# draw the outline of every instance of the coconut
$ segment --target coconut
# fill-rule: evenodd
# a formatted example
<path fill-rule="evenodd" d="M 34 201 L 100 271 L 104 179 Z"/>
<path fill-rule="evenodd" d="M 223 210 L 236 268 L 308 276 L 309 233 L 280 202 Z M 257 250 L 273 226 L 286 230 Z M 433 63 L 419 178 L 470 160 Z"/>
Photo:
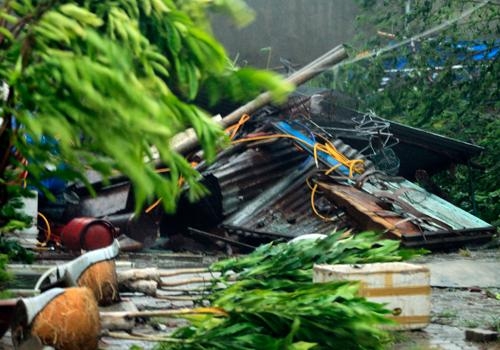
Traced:
<path fill-rule="evenodd" d="M 93 350 L 98 348 L 98 339 L 100 332 L 100 321 L 98 305 L 92 291 L 84 286 L 64 289 L 54 288 L 38 296 L 19 300 L 16 309 L 12 326 L 12 338 L 15 350 L 19 348 L 29 339 L 38 338 L 43 345 L 51 346 L 58 350 Z"/>
<path fill-rule="evenodd" d="M 87 287 L 92 290 L 97 301 L 100 306 L 106 306 L 114 303 L 120 301 L 116 269 L 116 265 L 114 260 L 107 260 L 98 262 L 88 267 L 77 280 L 77 285 L 81 287 Z"/>

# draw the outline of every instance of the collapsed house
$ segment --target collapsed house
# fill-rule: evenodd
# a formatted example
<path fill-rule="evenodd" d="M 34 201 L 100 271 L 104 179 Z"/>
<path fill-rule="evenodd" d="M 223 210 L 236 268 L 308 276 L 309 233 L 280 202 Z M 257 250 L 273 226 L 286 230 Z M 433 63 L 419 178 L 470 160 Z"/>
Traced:
<path fill-rule="evenodd" d="M 209 208 L 188 209 L 191 220 L 185 231 L 192 237 L 214 239 L 213 233 L 219 234 L 230 246 L 262 240 L 290 239 L 305 234 L 318 233 L 327 234 L 333 230 L 375 230 L 383 232 L 389 237 L 401 240 L 404 246 L 444 247 L 483 242 L 491 238 L 495 228 L 400 175 L 416 174 L 413 179 L 426 181 L 425 174 L 434 172 L 436 160 L 444 167 L 459 160 L 466 162 L 481 151 L 479 147 L 387 121 L 375 116 L 356 113 L 346 116 L 341 109 L 328 110 L 314 107 L 314 95 L 299 98 L 283 108 L 272 111 L 268 109 L 254 116 L 254 121 L 247 123 L 233 140 L 234 147 L 220 154 L 216 162 L 199 168 L 202 174 L 215 177 L 218 181 L 222 205 L 215 206 L 209 201 L 205 202 Z M 212 216 L 210 208 L 222 208 L 219 224 L 208 227 L 199 224 L 205 214 Z M 164 223 L 164 227 L 186 214 L 181 212 Z M 351 122 L 350 128 L 341 126 L 347 119 Z M 332 95 L 328 93 L 320 98 L 325 99 Z M 363 167 L 357 175 L 356 166 Z M 353 167 L 348 164 L 356 161 Z"/>
<path fill-rule="evenodd" d="M 176 250 L 224 250 L 228 253 L 249 251 L 264 242 L 289 240 L 305 234 L 326 234 L 338 230 L 360 231 L 371 230 L 382 232 L 384 236 L 400 240 L 405 247 L 447 248 L 488 241 L 496 231 L 494 227 L 448 202 L 429 176 L 456 163 L 471 165 L 470 159 L 483 151 L 480 147 L 386 120 L 371 113 L 359 113 L 350 99 L 333 91 L 301 88 L 282 106 L 271 106 L 271 96 L 266 92 L 222 119 L 221 124 L 228 129 L 232 142 L 230 147 L 220 151 L 214 163 L 208 165 L 189 139 L 193 136 L 186 132 L 173 147 L 189 159 L 197 162 L 196 168 L 202 175 L 202 182 L 211 194 L 192 204 L 185 196 L 181 196 L 175 216 L 165 213 L 156 201 L 139 215 L 134 213 L 133 189 L 127 178 L 117 177 L 106 183 L 91 173 L 89 179 L 97 193 L 96 197 L 91 196 L 85 186 L 77 184 L 67 187 L 59 203 L 44 203 L 39 211 L 49 219 L 38 223 L 41 242 L 78 246 L 84 243 L 80 238 L 94 236 L 92 243 L 95 247 L 106 246 L 116 235 L 128 240 L 121 247 L 134 250 L 156 246 Z M 342 47 L 337 47 L 288 77 L 289 81 L 299 85 L 347 57 Z M 73 219 L 88 218 L 75 223 Z"/>
<path fill-rule="evenodd" d="M 276 107 L 267 106 L 236 124 L 232 131 L 232 146 L 220 152 L 213 164 L 201 162 L 197 167 L 210 194 L 194 204 L 181 197 L 176 214 L 165 214 L 160 206 L 145 211 L 139 216 L 133 214 L 134 207 L 132 189 L 127 179 L 115 179 L 110 186 L 94 181 L 99 196 L 91 197 L 83 186 L 73 188 L 79 199 L 69 211 L 72 217 L 92 217 L 110 222 L 122 234 L 138 242 L 135 248 L 148 248 L 161 242 L 161 247 L 176 250 L 246 252 L 265 242 L 289 240 L 305 234 L 327 234 L 336 230 L 364 231 L 371 230 L 382 232 L 385 236 L 399 240 L 408 247 L 447 248 L 488 241 L 495 232 L 494 227 L 443 199 L 437 187 L 433 188 L 429 175 L 458 162 L 469 164 L 470 158 L 482 152 L 480 147 L 382 119 L 371 113 L 363 114 L 338 105 L 338 95 L 330 91 L 322 91 L 308 95 L 302 93 L 291 97 L 286 106 Z M 199 154 L 193 153 L 192 158 L 199 158 Z"/>

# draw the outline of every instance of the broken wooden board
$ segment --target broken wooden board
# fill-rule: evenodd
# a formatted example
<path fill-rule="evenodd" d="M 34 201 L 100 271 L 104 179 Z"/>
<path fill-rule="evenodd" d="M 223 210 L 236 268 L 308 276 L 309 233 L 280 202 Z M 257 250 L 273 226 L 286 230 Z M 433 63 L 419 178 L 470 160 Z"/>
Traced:
<path fill-rule="evenodd" d="M 370 196 L 366 197 L 360 194 L 352 188 L 340 190 L 330 196 L 340 204 L 345 206 L 348 212 L 366 229 L 379 229 L 386 230 L 401 240 L 403 245 L 409 247 L 448 248 L 470 244 L 481 244 L 490 240 L 496 232 L 496 228 L 462 209 L 427 191 L 421 187 L 403 178 L 388 177 L 382 172 L 375 169 L 365 169 L 365 174 L 344 180 Z M 346 167 L 328 154 L 320 152 L 314 153 L 310 146 L 316 142 L 302 130 L 296 130 L 283 121 L 274 124 L 279 130 L 296 138 L 296 145 L 309 145 L 305 149 L 330 168 L 335 167 L 337 172 L 346 176 Z M 403 228 L 403 222 L 397 222 L 397 227 L 393 228 L 394 221 L 391 213 L 385 213 L 378 208 L 381 204 L 384 208 L 389 208 L 404 220 L 411 221 L 412 227 Z M 356 158 L 362 156 L 357 153 Z"/>
<path fill-rule="evenodd" d="M 462 247 L 466 245 L 474 245 L 483 244 L 491 240 L 496 231 L 495 227 L 439 197 L 425 190 L 419 186 L 407 180 L 392 181 L 376 179 L 375 183 L 368 181 L 363 183 L 362 190 L 371 194 L 378 198 L 385 198 L 394 205 L 403 209 L 410 207 L 414 211 L 419 213 L 417 223 L 422 231 L 421 235 L 404 234 L 402 238 L 402 244 L 407 247 L 425 247 L 431 249 L 449 249 L 455 247 Z"/>
<path fill-rule="evenodd" d="M 339 206 L 344 208 L 358 223 L 362 229 L 369 230 L 383 231 L 396 238 L 401 238 L 403 234 L 411 234 L 420 235 L 421 233 L 418 227 L 405 218 L 383 207 L 379 199 L 371 194 L 365 193 L 351 186 L 338 185 L 318 182 L 319 188 L 323 190 L 326 197 L 332 200 Z"/>

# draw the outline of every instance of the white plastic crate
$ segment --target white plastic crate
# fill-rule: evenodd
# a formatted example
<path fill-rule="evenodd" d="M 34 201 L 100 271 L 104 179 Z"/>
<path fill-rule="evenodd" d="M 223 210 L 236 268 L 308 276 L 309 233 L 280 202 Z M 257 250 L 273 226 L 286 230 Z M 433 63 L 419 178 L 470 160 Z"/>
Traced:
<path fill-rule="evenodd" d="M 424 266 L 406 263 L 396 262 L 392 263 L 382 263 L 351 265 L 314 265 L 313 281 L 318 283 L 341 280 L 355 280 L 361 282 L 360 295 L 371 301 L 386 304 L 386 308 L 393 311 L 390 318 L 394 319 L 399 325 L 389 328 L 397 330 L 420 329 L 426 327 L 430 321 L 431 304 L 430 299 L 430 273 L 428 268 Z"/>

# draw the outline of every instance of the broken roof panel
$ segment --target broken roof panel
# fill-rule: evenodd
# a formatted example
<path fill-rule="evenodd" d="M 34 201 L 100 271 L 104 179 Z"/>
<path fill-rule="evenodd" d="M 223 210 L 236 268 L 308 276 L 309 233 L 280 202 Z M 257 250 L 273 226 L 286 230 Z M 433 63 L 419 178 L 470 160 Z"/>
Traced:
<path fill-rule="evenodd" d="M 231 239 L 246 242 L 248 238 L 259 237 L 265 240 L 290 239 L 304 234 L 317 233 L 328 233 L 337 229 L 349 229 L 355 232 L 370 229 L 385 232 L 387 236 L 399 239 L 406 245 L 434 247 L 467 242 L 483 242 L 491 238 L 495 230 L 492 226 L 401 177 L 397 177 L 379 170 L 356 149 L 336 138 L 317 124 L 308 114 L 302 101 L 292 101 L 290 108 L 279 110 L 268 109 L 252 118 L 254 123 L 238 134 L 238 141 L 249 140 L 221 153 L 213 165 L 200 167 L 204 174 L 210 173 L 218 179 L 221 190 L 224 216 L 218 227 L 211 230 L 219 234 L 225 232 L 225 243 L 231 243 Z M 364 174 L 354 174 L 349 162 L 356 159 L 363 160 L 365 165 Z M 265 136 L 265 141 L 255 141 L 255 124 Z M 328 144 L 336 150 L 332 153 L 315 146 L 321 143 Z M 278 137 L 288 137 L 292 140 L 279 140 Z M 313 193 L 312 187 L 318 185 L 318 190 Z M 449 145 L 456 145 L 452 139 Z"/>
<path fill-rule="evenodd" d="M 439 232 L 446 233 L 444 242 L 453 243 L 453 236 L 449 234 L 455 231 L 457 240 L 462 244 L 463 236 L 458 232 L 466 230 L 470 233 L 472 229 L 476 234 L 470 241 L 477 240 L 482 241 L 490 239 L 495 231 L 494 227 L 474 216 L 429 192 L 415 184 L 403 178 L 396 178 L 385 175 L 381 177 L 373 176 L 371 180 L 367 175 L 377 175 L 380 171 L 368 171 L 364 174 L 357 177 L 365 179 L 361 182 L 351 183 L 357 179 L 355 175 L 346 182 L 346 188 L 354 188 L 357 184 L 359 189 L 373 196 L 373 202 L 383 200 L 388 208 L 401 219 L 397 222 L 391 222 L 394 227 L 384 226 L 387 232 L 391 232 L 396 236 L 400 238 L 404 235 L 412 237 L 413 244 L 418 244 L 414 238 L 419 237 L 421 245 L 428 245 L 426 233 L 433 233 L 434 244 L 443 243 L 439 241 Z M 384 219 L 387 213 L 381 214 L 376 211 L 383 211 L 383 207 L 375 209 L 362 206 L 370 200 L 361 199 L 358 206 L 355 201 L 358 196 L 354 193 L 345 193 L 341 196 L 338 194 L 333 197 L 337 204 L 349 207 L 358 207 L 357 214 L 364 214 L 368 211 L 372 210 L 374 215 L 358 217 L 358 220 L 367 220 L 373 223 Z M 318 159 L 326 165 L 327 169 L 338 165 L 338 158 L 332 161 L 330 157 L 324 157 L 318 156 Z M 308 139 L 310 137 L 302 132 L 299 143 L 304 139 Z M 324 185 L 323 189 L 335 192 L 335 188 Z M 415 227 L 408 228 L 408 221 L 420 229 L 415 231 Z M 403 228 L 398 227 L 398 223 L 407 225 L 407 227 Z M 361 223 L 361 227 L 371 227 L 366 223 Z M 293 130 L 294 136 L 301 131 Z M 281 128 L 282 131 L 288 131 Z"/>
<path fill-rule="evenodd" d="M 380 129 L 376 130 L 372 127 L 377 123 L 387 125 L 384 131 L 392 134 L 391 145 L 399 161 L 399 175 L 413 179 L 417 170 L 424 169 L 430 174 L 446 169 L 452 164 L 467 164 L 471 158 L 478 155 L 483 151 L 482 147 L 466 142 L 441 135 L 393 121 L 385 119 L 370 113 L 361 113 L 356 110 L 356 102 L 334 91 L 322 89 L 324 90 L 310 91 L 311 95 L 309 102 L 306 97 L 302 96 L 302 108 L 307 110 L 310 118 L 321 127 L 355 148 L 361 150 L 369 147 L 371 138 L 380 136 Z"/>
<path fill-rule="evenodd" d="M 299 151 L 288 141 L 281 140 L 277 142 L 267 143 L 258 143 L 251 147 L 236 147 L 240 152 L 221 157 L 213 164 L 203 171 L 204 174 L 211 173 L 218 179 L 223 199 L 223 212 L 226 217 L 240 210 L 249 201 L 261 194 L 272 189 L 276 182 L 304 162 L 308 155 Z"/>
<path fill-rule="evenodd" d="M 347 226 L 345 213 L 342 209 L 327 201 L 321 202 L 321 198 L 317 198 L 314 205 L 318 211 L 330 219 L 325 221 L 314 214 L 311 205 L 311 192 L 305 180 L 314 173 L 314 163 L 311 158 L 309 161 L 283 178 L 270 189 L 251 201 L 238 212 L 224 220 L 223 227 L 232 232 L 238 231 L 259 234 L 275 235 L 282 237 L 293 238 L 304 234 L 317 233 L 327 234 L 333 231 Z"/>

